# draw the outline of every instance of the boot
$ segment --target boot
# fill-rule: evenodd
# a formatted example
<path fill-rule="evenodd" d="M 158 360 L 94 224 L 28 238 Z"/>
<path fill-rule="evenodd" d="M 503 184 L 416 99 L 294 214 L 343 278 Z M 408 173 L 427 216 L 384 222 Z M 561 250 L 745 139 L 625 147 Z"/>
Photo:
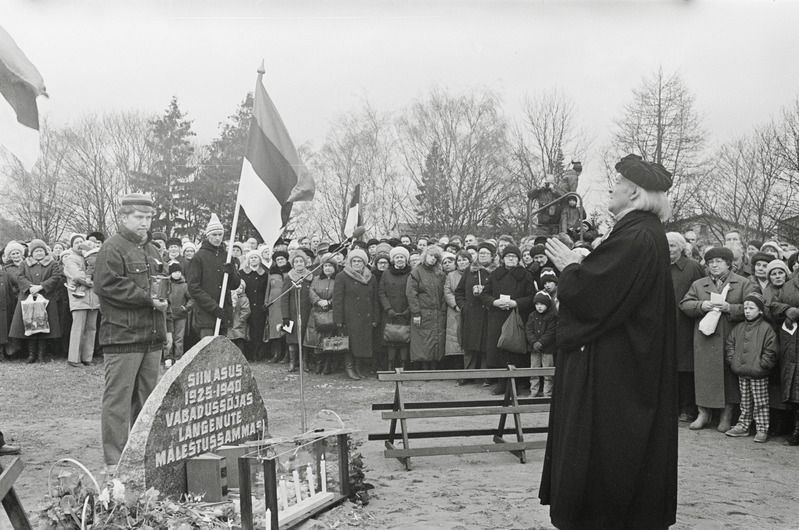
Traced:
<path fill-rule="evenodd" d="M 304 370 L 306 373 L 310 373 L 314 371 L 314 361 L 311 355 L 304 355 L 303 358 L 303 366 Z"/>
<path fill-rule="evenodd" d="M 47 362 L 47 356 L 46 352 L 47 342 L 46 340 L 41 340 L 41 338 L 38 342 L 38 346 L 37 351 L 38 362 L 42 363 Z"/>
<path fill-rule="evenodd" d="M 28 354 L 26 361 L 28 364 L 32 364 L 36 362 L 37 358 L 37 346 L 36 342 L 39 342 L 34 339 L 30 339 L 26 341 L 25 346 L 27 350 Z"/>
<path fill-rule="evenodd" d="M 799 410 L 794 411 L 794 423 L 793 430 L 786 443 L 791 446 L 795 446 L 799 445 Z"/>
<path fill-rule="evenodd" d="M 298 357 L 297 351 L 293 349 L 289 349 L 289 361 L 288 372 L 298 372 L 297 356 Z"/>
<path fill-rule="evenodd" d="M 329 355 L 325 357 L 324 370 L 324 375 L 329 375 L 333 373 L 335 365 L 335 360 L 329 356 Z"/>
<path fill-rule="evenodd" d="M 327 358 L 323 357 L 317 356 L 317 360 L 315 373 L 319 375 L 323 374 L 324 373 L 327 362 Z"/>
<path fill-rule="evenodd" d="M 733 409 L 733 405 L 727 404 L 721 414 L 719 424 L 717 428 L 718 431 L 723 433 L 730 430 L 732 421 Z"/>
<path fill-rule="evenodd" d="M 360 379 L 366 378 L 366 370 L 363 365 L 363 360 L 358 359 L 354 357 L 353 363 L 353 367 L 354 371 Z"/>
<path fill-rule="evenodd" d="M 353 356 L 348 353 L 345 358 L 345 370 L 348 377 L 353 380 L 360 380 L 361 378 L 354 369 Z"/>
<path fill-rule="evenodd" d="M 708 425 L 710 421 L 711 416 L 709 408 L 699 406 L 698 409 L 699 410 L 697 418 L 689 425 L 689 429 L 694 430 L 698 430 L 702 429 Z"/>

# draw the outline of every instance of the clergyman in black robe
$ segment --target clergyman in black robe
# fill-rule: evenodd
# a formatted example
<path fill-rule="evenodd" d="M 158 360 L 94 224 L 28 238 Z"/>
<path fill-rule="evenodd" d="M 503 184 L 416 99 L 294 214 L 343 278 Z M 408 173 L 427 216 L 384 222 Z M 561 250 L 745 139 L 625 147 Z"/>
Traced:
<path fill-rule="evenodd" d="M 666 528 L 675 522 L 677 499 L 677 374 L 675 344 L 675 302 L 670 271 L 669 249 L 661 219 L 667 217 L 669 208 L 665 192 L 671 184 L 671 176 L 663 167 L 630 154 L 615 166 L 621 176 L 611 193 L 610 210 L 618 220 L 608 237 L 580 263 L 564 244 L 552 239 L 547 242 L 548 257 L 562 270 L 557 294 L 560 302 L 555 377 L 546 452 L 539 496 L 543 505 L 549 505 L 552 524 L 559 528 Z"/>

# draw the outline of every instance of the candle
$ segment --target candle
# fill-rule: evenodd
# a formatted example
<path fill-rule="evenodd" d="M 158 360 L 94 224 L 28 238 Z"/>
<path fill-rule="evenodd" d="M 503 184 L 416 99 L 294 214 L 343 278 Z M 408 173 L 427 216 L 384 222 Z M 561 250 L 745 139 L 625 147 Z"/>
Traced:
<path fill-rule="evenodd" d="M 326 475 L 326 463 L 324 454 L 322 454 L 321 459 L 320 467 L 321 483 L 321 492 L 327 492 Z"/>
<path fill-rule="evenodd" d="M 271 530 L 271 512 L 269 508 L 267 506 L 266 511 L 266 519 L 265 526 L 266 530 Z"/>
<path fill-rule="evenodd" d="M 283 511 L 288 508 L 288 502 L 287 491 L 286 480 L 281 478 L 279 482 L 279 495 Z"/>
<path fill-rule="evenodd" d="M 292 471 L 294 487 L 296 495 L 296 499 L 298 503 L 302 500 L 300 481 L 298 472 L 297 468 Z"/>
<path fill-rule="evenodd" d="M 306 468 L 306 478 L 308 482 L 309 488 L 309 496 L 313 496 L 316 492 L 315 493 L 315 488 L 314 477 L 312 468 L 309 463 Z"/>

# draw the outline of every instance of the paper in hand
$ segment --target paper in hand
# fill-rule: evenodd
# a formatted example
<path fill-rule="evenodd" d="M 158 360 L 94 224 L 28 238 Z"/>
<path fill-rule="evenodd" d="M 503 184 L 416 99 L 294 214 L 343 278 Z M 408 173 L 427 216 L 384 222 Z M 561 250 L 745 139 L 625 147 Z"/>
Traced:
<path fill-rule="evenodd" d="M 788 328 L 787 321 L 783 323 L 782 330 L 786 332 L 790 335 L 793 336 L 797 329 L 797 325 L 796 323 L 792 323 L 792 327 Z"/>
<path fill-rule="evenodd" d="M 294 321 L 290 320 L 288 324 L 284 325 L 283 325 L 281 329 L 287 333 L 292 333 L 294 325 Z"/>
<path fill-rule="evenodd" d="M 719 293 L 710 293 L 710 302 L 715 305 L 719 305 L 724 303 L 725 301 L 725 296 Z"/>

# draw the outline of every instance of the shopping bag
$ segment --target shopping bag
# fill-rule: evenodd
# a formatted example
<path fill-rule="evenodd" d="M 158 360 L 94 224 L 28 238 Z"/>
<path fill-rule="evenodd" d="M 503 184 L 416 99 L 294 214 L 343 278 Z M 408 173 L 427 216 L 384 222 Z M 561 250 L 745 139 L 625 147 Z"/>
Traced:
<path fill-rule="evenodd" d="M 336 330 L 336 325 L 334 321 L 332 311 L 321 311 L 315 310 L 313 314 L 314 322 L 316 330 L 322 332 L 327 332 Z"/>
<path fill-rule="evenodd" d="M 383 338 L 384 342 L 394 344 L 402 344 L 410 342 L 410 325 L 402 324 L 386 323 L 383 332 Z"/>
<path fill-rule="evenodd" d="M 705 336 L 710 336 L 714 334 L 721 316 L 721 311 L 714 309 L 709 312 L 703 317 L 699 323 L 698 328 Z M 711 301 L 716 302 L 721 301 L 725 301 L 730 288 L 728 283 L 722 290 L 722 292 L 718 295 L 711 293 Z"/>
<path fill-rule="evenodd" d="M 322 350 L 332 352 L 341 352 L 349 350 L 349 338 L 346 336 L 333 336 L 331 337 L 326 337 L 322 339 Z"/>
<path fill-rule="evenodd" d="M 520 354 L 527 353 L 527 349 L 524 322 L 516 308 L 508 316 L 502 327 L 501 333 L 497 345 L 497 347 L 508 352 Z"/>
<path fill-rule="evenodd" d="M 49 302 L 43 295 L 30 295 L 20 302 L 21 306 L 23 323 L 24 323 L 24 332 L 25 336 L 29 336 L 42 333 L 50 333 L 50 329 L 47 308 Z"/>

